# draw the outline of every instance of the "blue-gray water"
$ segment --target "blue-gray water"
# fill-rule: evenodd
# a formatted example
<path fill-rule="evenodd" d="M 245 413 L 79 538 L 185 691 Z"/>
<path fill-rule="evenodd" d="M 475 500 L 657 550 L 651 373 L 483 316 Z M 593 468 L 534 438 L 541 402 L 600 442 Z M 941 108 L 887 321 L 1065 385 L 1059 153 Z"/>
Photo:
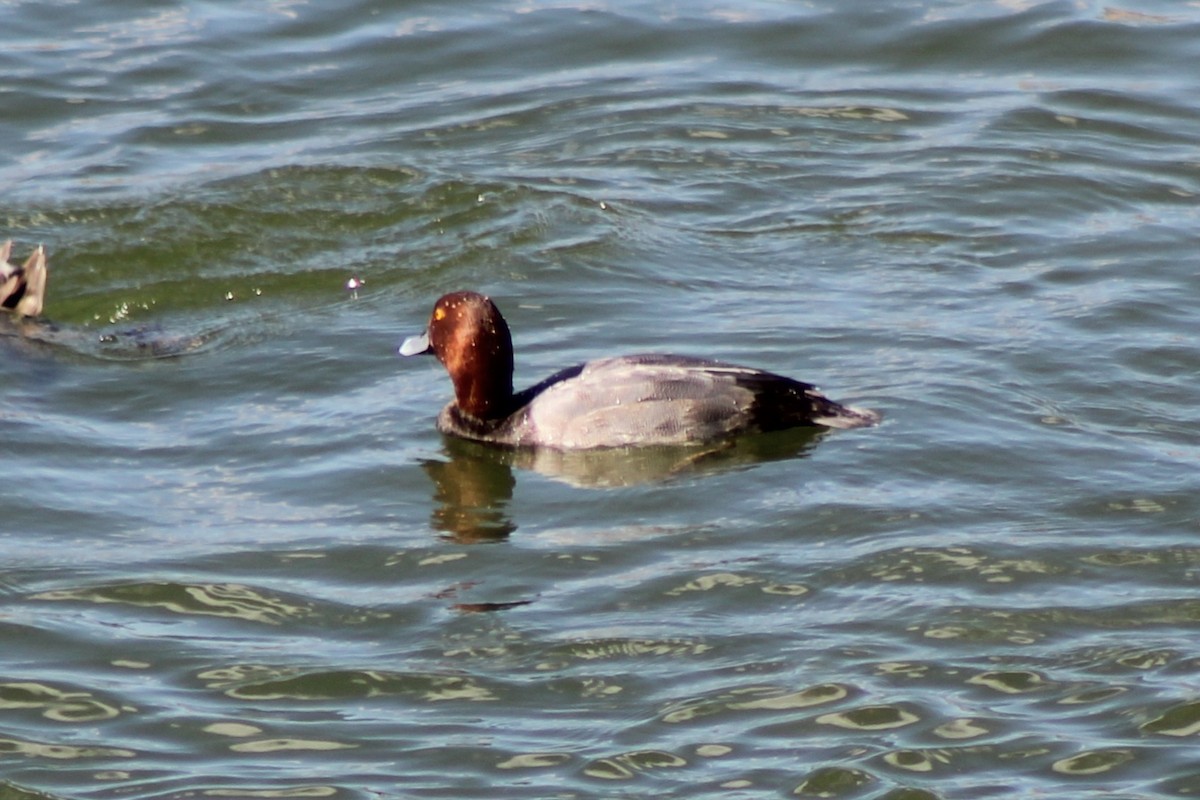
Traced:
<path fill-rule="evenodd" d="M 1200 794 L 1200 505 L 1198 220 L 1200 8 L 1184 2 L 875 2 L 163 3 L 126 2 L 0 4 L 0 232 L 21 260 L 40 241 L 50 253 L 49 328 L 0 324 L 0 798 L 412 798 L 1176 798 Z M 708 356 L 788 373 L 887 416 L 878 429 L 780 437 L 704 458 L 638 452 L 531 461 L 442 440 L 432 423 L 451 386 L 434 361 L 396 358 L 400 338 L 421 329 L 438 294 L 467 287 L 492 294 L 515 330 L 519 385 L 591 356 L 656 349 Z"/>

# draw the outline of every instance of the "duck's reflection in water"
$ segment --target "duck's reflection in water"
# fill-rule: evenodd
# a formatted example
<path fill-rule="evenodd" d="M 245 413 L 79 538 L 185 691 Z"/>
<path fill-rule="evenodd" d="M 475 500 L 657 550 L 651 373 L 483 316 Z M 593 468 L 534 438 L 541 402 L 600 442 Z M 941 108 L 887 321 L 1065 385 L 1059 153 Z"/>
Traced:
<path fill-rule="evenodd" d="M 502 540 L 518 528 L 508 510 L 516 480 L 512 467 L 533 471 L 576 488 L 607 489 L 666 482 L 744 468 L 770 461 L 805 457 L 827 431 L 823 428 L 800 428 L 689 447 L 637 447 L 566 451 L 544 448 L 504 449 L 451 437 L 444 438 L 445 460 L 428 459 L 421 463 L 434 485 L 431 526 L 458 542 L 481 542 Z"/>
<path fill-rule="evenodd" d="M 450 460 L 427 459 L 420 463 L 434 485 L 431 526 L 453 540 L 464 543 L 484 542 L 501 540 L 517 529 L 507 512 L 515 481 L 511 467 L 488 448 L 469 442 L 447 439 L 445 451 Z"/>

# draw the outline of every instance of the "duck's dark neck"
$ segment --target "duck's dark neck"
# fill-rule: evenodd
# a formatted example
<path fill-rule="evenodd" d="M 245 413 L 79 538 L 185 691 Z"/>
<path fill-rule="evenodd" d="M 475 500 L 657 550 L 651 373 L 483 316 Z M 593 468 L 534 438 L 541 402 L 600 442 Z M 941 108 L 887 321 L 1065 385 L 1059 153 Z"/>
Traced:
<path fill-rule="evenodd" d="M 464 368 L 450 370 L 453 377 L 457 405 L 463 413 L 482 421 L 498 420 L 505 417 L 512 411 L 513 395 L 513 361 L 510 347 L 504 347 L 501 342 L 490 343 L 477 340 L 462 352 L 468 361 Z"/>
<path fill-rule="evenodd" d="M 488 380 L 484 378 L 461 376 L 455 383 L 456 402 L 461 411 L 481 421 L 499 419 L 508 415 L 511 411 L 513 393 L 511 372 L 507 378 Z"/>

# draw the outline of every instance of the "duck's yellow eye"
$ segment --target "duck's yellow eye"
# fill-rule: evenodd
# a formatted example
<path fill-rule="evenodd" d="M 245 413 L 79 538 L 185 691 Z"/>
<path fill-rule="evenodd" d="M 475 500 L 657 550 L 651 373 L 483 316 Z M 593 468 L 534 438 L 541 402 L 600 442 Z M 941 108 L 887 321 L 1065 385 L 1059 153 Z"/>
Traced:
<path fill-rule="evenodd" d="M 434 310 L 434 317 L 435 321 L 440 321 L 446 317 L 446 312 L 444 308 L 439 307 Z"/>

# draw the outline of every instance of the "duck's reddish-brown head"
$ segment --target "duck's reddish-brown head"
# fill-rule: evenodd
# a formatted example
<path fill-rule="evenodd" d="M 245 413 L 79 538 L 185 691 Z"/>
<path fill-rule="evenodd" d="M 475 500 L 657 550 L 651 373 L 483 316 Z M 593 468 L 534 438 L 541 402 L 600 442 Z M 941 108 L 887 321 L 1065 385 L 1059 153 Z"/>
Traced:
<path fill-rule="evenodd" d="M 510 331 L 498 308 L 489 298 L 474 292 L 464 291 L 444 295 L 436 303 L 427 328 L 423 334 L 406 339 L 399 351 L 403 356 L 431 352 L 444 365 L 454 384 L 457 405 L 461 411 L 481 420 L 499 419 L 509 414 L 512 397 L 513 352 Z"/>

